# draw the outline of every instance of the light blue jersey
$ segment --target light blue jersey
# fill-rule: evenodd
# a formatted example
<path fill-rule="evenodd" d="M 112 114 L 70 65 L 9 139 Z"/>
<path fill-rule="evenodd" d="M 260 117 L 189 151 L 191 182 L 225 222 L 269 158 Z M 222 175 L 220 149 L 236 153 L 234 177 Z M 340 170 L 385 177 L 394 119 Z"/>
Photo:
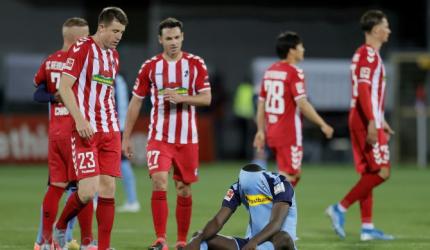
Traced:
<path fill-rule="evenodd" d="M 241 170 L 238 181 L 231 186 L 226 195 L 223 202 L 223 206 L 228 207 L 234 210 L 242 203 L 249 213 L 249 220 L 248 229 L 246 234 L 246 238 L 250 238 L 257 234 L 268 224 L 270 220 L 273 203 L 278 202 L 287 202 L 290 206 L 288 214 L 282 226 L 281 230 L 287 232 L 293 240 L 296 240 L 297 212 L 294 190 L 290 183 L 281 175 L 262 170 L 255 172 L 250 172 Z"/>

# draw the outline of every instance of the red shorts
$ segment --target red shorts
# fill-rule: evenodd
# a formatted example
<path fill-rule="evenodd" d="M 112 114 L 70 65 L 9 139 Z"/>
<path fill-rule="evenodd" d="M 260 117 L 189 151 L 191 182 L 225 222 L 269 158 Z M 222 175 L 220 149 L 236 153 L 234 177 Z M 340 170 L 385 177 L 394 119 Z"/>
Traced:
<path fill-rule="evenodd" d="M 170 170 L 172 163 L 174 168 L 173 179 L 186 183 L 192 183 L 198 181 L 198 168 L 199 164 L 198 153 L 199 148 L 197 144 L 174 144 L 153 140 L 149 140 L 147 147 L 147 162 L 150 175 L 157 172 L 171 171 Z"/>
<path fill-rule="evenodd" d="M 91 139 L 85 139 L 79 136 L 76 130 L 72 132 L 72 155 L 73 163 L 77 180 L 99 175 L 107 175 L 117 177 L 121 176 L 120 166 L 121 162 L 121 139 L 120 132 L 96 132 Z"/>
<path fill-rule="evenodd" d="M 72 157 L 71 142 L 70 138 L 64 138 L 66 139 L 49 140 L 48 144 L 48 158 L 49 174 L 49 178 L 50 182 L 67 182 L 76 180 L 76 176 L 74 171 Z"/>
<path fill-rule="evenodd" d="M 378 129 L 378 142 L 372 146 L 366 142 L 367 131 L 363 130 L 354 130 L 350 131 L 353 154 L 355 165 L 357 172 L 362 173 L 368 173 L 375 172 L 379 171 L 382 167 L 390 168 L 389 155 L 389 150 L 387 138 L 385 133 L 382 129 Z"/>
<path fill-rule="evenodd" d="M 278 167 L 278 170 L 286 173 L 290 175 L 295 175 L 300 173 L 301 171 L 301 167 L 303 155 L 303 150 L 302 146 L 292 145 L 284 145 L 286 146 L 281 146 L 271 147 L 271 149 L 275 155 Z"/>

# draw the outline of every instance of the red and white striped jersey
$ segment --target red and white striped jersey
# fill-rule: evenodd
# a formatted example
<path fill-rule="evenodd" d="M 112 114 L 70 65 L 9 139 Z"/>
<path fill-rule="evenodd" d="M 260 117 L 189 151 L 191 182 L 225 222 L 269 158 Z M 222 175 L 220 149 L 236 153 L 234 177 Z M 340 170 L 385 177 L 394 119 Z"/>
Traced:
<path fill-rule="evenodd" d="M 262 81 L 259 99 L 265 101 L 265 113 L 266 135 L 267 143 L 270 147 L 292 145 L 302 146 L 302 118 L 299 108 L 296 103 L 297 100 L 306 96 L 305 80 L 303 70 L 286 62 L 278 61 L 272 65 L 266 70 Z"/>
<path fill-rule="evenodd" d="M 116 50 L 110 49 L 103 49 L 99 47 L 91 37 L 86 37 L 78 40 L 68 51 L 68 57 L 63 69 L 63 73 L 71 76 L 76 79 L 73 89 L 80 111 L 90 123 L 95 132 L 104 132 L 119 131 L 119 125 L 115 106 L 114 89 L 114 80 L 119 68 L 118 54 Z"/>
<path fill-rule="evenodd" d="M 64 63 L 66 60 L 68 52 L 59 50 L 54 53 L 50 55 L 44 60 L 34 78 L 34 83 L 36 87 L 45 82 L 47 92 L 54 94 L 58 91 L 58 84 L 59 84 Z M 50 103 L 49 136 L 49 140 L 55 140 L 59 139 L 70 138 L 72 130 L 74 125 L 73 120 L 66 107 L 61 103 Z"/>
<path fill-rule="evenodd" d="M 176 104 L 165 101 L 163 95 L 164 89 L 175 89 L 178 94 L 193 96 L 202 91 L 210 90 L 210 85 L 206 66 L 204 62 L 200 57 L 187 53 L 183 52 L 182 58 L 176 61 L 167 61 L 160 54 L 144 62 L 140 70 L 134 86 L 133 93 L 136 97 L 141 98 L 150 95 L 152 104 L 148 137 L 148 140 L 155 140 L 170 143 L 185 144 L 198 142 L 197 128 L 196 123 L 196 110 L 195 106 L 184 104 Z"/>
<path fill-rule="evenodd" d="M 384 119 L 384 107 L 386 82 L 385 79 L 386 75 L 384 65 L 378 51 L 366 44 L 358 48 L 353 57 L 351 66 L 352 86 L 352 93 L 351 108 L 349 116 L 349 124 L 350 130 L 367 130 L 368 120 L 364 113 L 363 108 L 358 100 L 359 96 L 358 88 L 359 84 L 365 84 L 368 86 L 370 95 L 370 100 L 363 100 L 371 104 L 371 111 L 375 120 L 376 128 L 382 128 Z"/>

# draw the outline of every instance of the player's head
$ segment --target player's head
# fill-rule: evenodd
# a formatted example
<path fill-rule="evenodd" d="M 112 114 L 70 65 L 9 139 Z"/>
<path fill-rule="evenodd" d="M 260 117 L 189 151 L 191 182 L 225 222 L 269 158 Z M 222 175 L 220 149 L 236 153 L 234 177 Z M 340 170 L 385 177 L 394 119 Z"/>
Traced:
<path fill-rule="evenodd" d="M 302 40 L 299 35 L 295 32 L 290 31 L 286 31 L 279 34 L 276 44 L 276 50 L 278 57 L 282 60 L 289 58 L 296 60 L 294 61 L 299 61 L 303 60 L 304 56 L 304 51 L 305 51 Z"/>
<path fill-rule="evenodd" d="M 173 56 L 181 52 L 182 45 L 184 38 L 183 30 L 183 26 L 182 22 L 174 18 L 170 17 L 161 22 L 159 25 L 159 42 L 162 46 L 164 52 L 170 56 Z"/>
<path fill-rule="evenodd" d="M 98 28 L 97 32 L 100 38 L 101 42 L 105 48 L 116 48 L 120 41 L 127 25 L 128 24 L 128 20 L 127 16 L 123 10 L 117 7 L 105 7 L 101 12 L 98 19 Z"/>
<path fill-rule="evenodd" d="M 371 36 L 375 38 L 381 42 L 387 42 L 390 34 L 391 32 L 387 18 L 387 17 L 382 11 L 378 10 L 369 10 L 363 14 L 360 20 L 361 28 L 366 35 Z"/>
<path fill-rule="evenodd" d="M 62 33 L 64 41 L 67 46 L 70 46 L 76 42 L 79 38 L 88 36 L 89 34 L 89 29 L 87 21 L 85 19 L 77 17 L 74 17 L 67 19 L 64 23 L 62 27 Z"/>

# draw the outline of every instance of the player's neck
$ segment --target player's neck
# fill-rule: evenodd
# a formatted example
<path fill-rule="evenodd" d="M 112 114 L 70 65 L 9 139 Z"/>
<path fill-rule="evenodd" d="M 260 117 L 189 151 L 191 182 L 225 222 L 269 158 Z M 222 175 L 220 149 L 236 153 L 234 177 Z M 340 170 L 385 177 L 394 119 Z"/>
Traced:
<path fill-rule="evenodd" d="M 109 49 L 105 47 L 100 38 L 98 34 L 99 33 L 96 33 L 92 36 L 91 36 L 94 41 L 98 47 L 99 47 L 104 50 Z"/>
<path fill-rule="evenodd" d="M 365 43 L 373 48 L 378 51 L 379 51 L 382 46 L 382 42 L 381 42 L 375 38 L 371 36 L 366 36 Z"/>
<path fill-rule="evenodd" d="M 285 59 L 280 61 L 287 63 L 291 65 L 294 65 L 298 63 L 298 59 L 297 61 L 294 57 L 288 57 Z"/>
<path fill-rule="evenodd" d="M 67 42 L 66 40 L 63 44 L 63 46 L 61 50 L 62 51 L 68 51 L 69 49 L 72 45 L 72 44 Z"/>
<path fill-rule="evenodd" d="M 176 61 L 180 59 L 181 58 L 182 58 L 183 53 L 182 51 L 180 52 L 179 53 L 170 55 L 165 52 L 164 51 L 162 55 L 163 57 L 166 61 Z"/>

